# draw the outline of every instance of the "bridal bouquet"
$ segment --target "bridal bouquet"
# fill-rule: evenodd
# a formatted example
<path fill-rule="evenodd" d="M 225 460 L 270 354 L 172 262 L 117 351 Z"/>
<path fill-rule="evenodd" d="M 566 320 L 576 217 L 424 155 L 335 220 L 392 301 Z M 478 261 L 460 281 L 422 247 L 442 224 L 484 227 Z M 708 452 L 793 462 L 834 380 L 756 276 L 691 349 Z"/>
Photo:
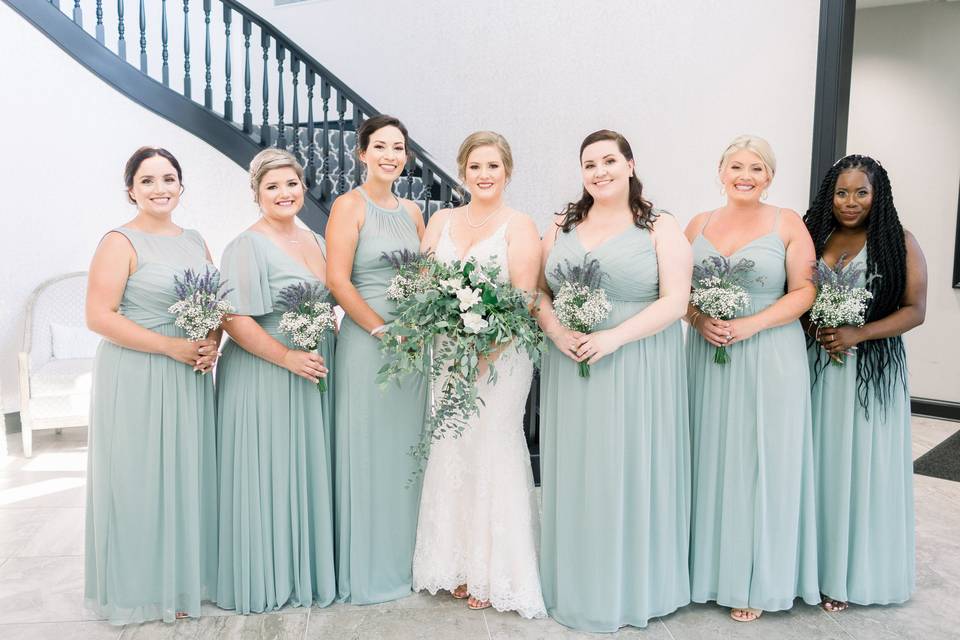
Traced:
<path fill-rule="evenodd" d="M 865 274 L 865 268 L 845 263 L 847 255 L 843 253 L 833 268 L 828 267 L 822 260 L 815 264 L 812 279 L 817 289 L 817 293 L 814 304 L 810 312 L 810 320 L 819 327 L 834 328 L 846 325 L 859 327 L 863 325 L 869 300 L 873 298 L 873 294 L 864 287 L 857 286 L 857 282 Z M 831 362 L 841 367 L 844 363 L 840 354 L 831 354 Z M 867 284 L 877 275 L 873 275 L 866 278 Z M 852 355 L 852 352 L 846 352 L 842 355 Z"/>
<path fill-rule="evenodd" d="M 702 313 L 719 320 L 730 320 L 750 304 L 751 298 L 745 287 L 749 283 L 755 281 L 762 285 L 765 279 L 761 276 L 754 278 L 749 277 L 755 265 L 754 261 L 743 258 L 733 265 L 727 257 L 716 255 L 704 259 L 701 265 L 693 265 L 693 292 L 691 298 L 691 304 L 699 309 Z M 725 346 L 718 346 L 713 357 L 716 364 L 725 364 L 730 361 Z"/>
<path fill-rule="evenodd" d="M 483 401 L 476 393 L 481 359 L 495 354 L 508 346 L 525 351 L 532 360 L 538 360 L 543 344 L 542 335 L 529 309 L 530 296 L 523 291 L 499 281 L 500 266 L 482 264 L 473 259 L 446 264 L 430 256 L 420 256 L 403 263 L 391 286 L 392 290 L 410 292 L 403 296 L 387 294 L 398 303 L 394 320 L 389 323 L 382 337 L 381 349 L 388 362 L 378 371 L 377 382 L 382 386 L 413 373 L 427 372 L 431 382 L 440 381 L 440 389 L 434 392 L 434 401 L 419 443 L 410 452 L 421 461 L 427 459 L 432 441 L 462 435 L 470 416 L 477 414 Z M 492 384 L 497 378 L 495 366 L 490 363 L 488 379 Z M 395 252 L 383 258 L 392 263 L 402 258 Z"/>
<path fill-rule="evenodd" d="M 283 312 L 279 325 L 279 331 L 290 339 L 293 344 L 305 351 L 315 351 L 325 333 L 336 328 L 336 316 L 330 303 L 326 302 L 327 293 L 322 284 L 316 283 L 299 282 L 283 288 L 278 294 L 278 305 Z M 323 392 L 327 390 L 326 380 L 320 377 L 317 386 L 318 391 Z"/>
<path fill-rule="evenodd" d="M 551 274 L 562 284 L 554 299 L 553 304 L 557 319 L 566 328 L 587 334 L 606 319 L 612 307 L 607 298 L 605 290 L 600 287 L 601 282 L 604 275 L 597 259 L 588 260 L 585 256 L 582 265 L 573 265 L 567 260 L 565 270 L 558 263 Z M 590 365 L 584 361 L 579 363 L 579 377 L 590 377 Z"/>
<path fill-rule="evenodd" d="M 168 308 L 168 312 L 176 316 L 175 325 L 185 331 L 190 342 L 205 339 L 210 332 L 219 328 L 225 316 L 233 311 L 233 306 L 224 298 L 232 289 L 224 289 L 225 281 L 220 281 L 220 273 L 216 268 L 206 265 L 202 274 L 186 268 L 181 277 L 174 275 L 174 289 L 177 301 Z"/>

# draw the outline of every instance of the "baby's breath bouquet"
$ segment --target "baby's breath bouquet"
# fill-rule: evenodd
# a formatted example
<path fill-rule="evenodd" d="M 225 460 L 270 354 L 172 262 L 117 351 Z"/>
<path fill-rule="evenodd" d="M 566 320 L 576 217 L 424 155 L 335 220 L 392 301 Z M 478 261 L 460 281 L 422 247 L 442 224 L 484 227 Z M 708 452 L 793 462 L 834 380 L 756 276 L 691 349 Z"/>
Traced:
<path fill-rule="evenodd" d="M 383 252 L 380 257 L 398 271 L 392 279 L 386 293 L 388 299 L 398 302 L 409 299 L 414 295 L 425 291 L 429 285 L 428 271 L 421 266 L 429 256 L 406 249 L 401 249 L 389 253 Z"/>
<path fill-rule="evenodd" d="M 326 302 L 327 292 L 320 283 L 309 283 L 301 281 L 283 288 L 278 294 L 278 305 L 283 312 L 279 325 L 279 331 L 288 337 L 293 344 L 305 351 L 315 351 L 325 332 L 336 328 L 336 316 L 330 303 Z M 321 377 L 317 384 L 318 391 L 324 392 L 328 389 L 325 379 Z"/>
<path fill-rule="evenodd" d="M 220 273 L 216 268 L 206 265 L 202 274 L 187 268 L 181 276 L 174 275 L 174 289 L 177 301 L 168 308 L 168 312 L 176 316 L 175 325 L 185 331 L 189 341 L 198 341 L 206 338 L 209 333 L 219 328 L 225 316 L 233 311 L 233 306 L 224 298 L 232 290 L 224 288 L 226 282 L 220 280 Z"/>
<path fill-rule="evenodd" d="M 821 260 L 815 264 L 812 279 L 817 289 L 817 293 L 814 304 L 810 312 L 810 320 L 820 328 L 834 328 L 847 325 L 860 327 L 864 324 L 868 303 L 874 295 L 864 287 L 858 286 L 859 279 L 865 274 L 866 268 L 846 263 L 846 254 L 842 254 L 834 267 L 830 268 Z M 844 363 L 840 354 L 831 354 L 831 362 L 841 367 Z M 873 275 L 866 278 L 866 283 L 879 276 Z M 850 351 L 842 355 L 853 355 Z"/>
<path fill-rule="evenodd" d="M 604 275 L 598 260 L 585 257 L 581 265 L 574 265 L 565 260 L 565 269 L 558 263 L 551 274 L 562 284 L 553 301 L 554 310 L 558 321 L 566 328 L 583 333 L 588 333 L 605 320 L 612 308 L 605 291 L 600 285 Z M 590 365 L 584 361 L 579 363 L 579 377 L 590 377 Z"/>
<path fill-rule="evenodd" d="M 413 373 L 427 373 L 432 384 L 439 381 L 440 387 L 434 393 L 434 400 L 420 440 L 410 451 L 421 462 L 427 458 L 432 441 L 462 435 L 471 415 L 477 415 L 483 400 L 477 395 L 480 361 L 506 348 L 524 351 L 536 363 L 543 348 L 542 335 L 529 309 L 530 295 L 500 280 L 500 266 L 483 264 L 473 259 L 446 264 L 430 256 L 421 256 L 402 265 L 394 281 L 420 282 L 407 297 L 392 297 L 397 303 L 395 315 L 382 336 L 381 350 L 388 360 L 378 373 L 377 382 L 383 386 Z M 491 362 L 487 379 L 492 383 L 497 379 L 495 366 Z M 392 262 L 400 257 L 395 253 L 384 258 Z"/>
<path fill-rule="evenodd" d="M 693 266 L 693 291 L 690 303 L 706 315 L 719 320 L 730 320 L 750 304 L 751 298 L 745 287 L 749 283 L 755 281 L 763 285 L 764 279 L 761 275 L 755 278 L 751 277 L 755 263 L 751 260 L 742 258 L 733 265 L 727 257 L 715 255 L 704 259 L 701 264 Z M 725 346 L 718 346 L 714 355 L 714 363 L 725 364 L 729 362 L 729 357 Z"/>

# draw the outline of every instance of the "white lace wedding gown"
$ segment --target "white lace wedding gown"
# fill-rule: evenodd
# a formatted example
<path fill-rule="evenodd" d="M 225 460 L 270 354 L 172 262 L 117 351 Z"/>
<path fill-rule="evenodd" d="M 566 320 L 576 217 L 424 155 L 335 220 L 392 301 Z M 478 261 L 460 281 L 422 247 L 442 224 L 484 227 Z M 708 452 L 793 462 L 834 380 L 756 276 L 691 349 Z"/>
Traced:
<path fill-rule="evenodd" d="M 524 408 L 534 369 L 526 353 L 509 346 L 495 362 L 498 378 L 494 385 L 489 385 L 484 375 L 478 384 L 478 394 L 483 400 L 478 417 L 473 417 L 461 437 L 434 441 L 424 476 L 413 565 L 413 589 L 427 590 L 432 594 L 467 584 L 470 594 L 480 600 L 489 600 L 498 611 L 516 611 L 525 618 L 544 617 L 546 613 L 540 586 L 538 567 L 539 521 L 530 460 L 523 430 Z M 501 279 L 509 280 L 505 234 L 509 220 L 490 237 L 477 243 L 467 254 L 485 263 L 491 259 L 501 265 Z M 436 258 L 450 263 L 459 258 L 451 238 L 447 221 L 436 249 Z"/>

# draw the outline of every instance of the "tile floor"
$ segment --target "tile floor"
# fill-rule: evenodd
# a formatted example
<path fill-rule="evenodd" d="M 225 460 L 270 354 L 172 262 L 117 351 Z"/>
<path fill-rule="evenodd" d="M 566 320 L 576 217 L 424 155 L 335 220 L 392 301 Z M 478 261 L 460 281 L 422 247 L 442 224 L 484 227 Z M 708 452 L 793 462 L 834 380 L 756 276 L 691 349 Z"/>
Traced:
<path fill-rule="evenodd" d="M 271 614 L 240 616 L 207 605 L 201 618 L 169 624 L 153 623 L 115 627 L 99 620 L 82 606 L 82 569 L 86 442 L 86 429 L 69 429 L 58 435 L 49 430 L 35 435 L 33 459 L 23 459 L 18 434 L 7 436 L 9 455 L 0 459 L 0 636 L 3 640 L 236 639 L 412 639 L 499 640 L 591 637 L 567 629 L 550 620 L 526 621 L 515 615 L 492 611 L 474 612 L 447 596 L 414 595 L 400 601 L 367 607 L 335 605 L 325 609 L 286 609 Z M 662 619 L 652 620 L 647 629 L 624 628 L 612 637 L 676 640 L 749 638 L 866 640 L 914 638 L 928 640 L 958 638 L 960 631 L 960 483 L 915 476 L 917 531 L 917 594 L 907 605 L 886 607 L 853 607 L 836 615 L 799 603 L 791 611 L 764 615 L 756 624 L 739 624 L 729 620 L 726 610 L 710 605 L 692 605 Z M 914 417 L 913 452 L 917 457 L 959 429 L 960 424 Z"/>

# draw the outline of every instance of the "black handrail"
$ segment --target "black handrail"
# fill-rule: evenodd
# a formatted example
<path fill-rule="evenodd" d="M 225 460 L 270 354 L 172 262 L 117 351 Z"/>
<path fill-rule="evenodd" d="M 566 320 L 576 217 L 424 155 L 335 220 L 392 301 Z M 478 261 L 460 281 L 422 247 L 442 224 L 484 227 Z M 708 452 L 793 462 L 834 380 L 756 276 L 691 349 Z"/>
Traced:
<path fill-rule="evenodd" d="M 51 30 L 38 22 L 53 20 L 52 9 L 79 30 L 56 42 L 89 68 L 89 47 L 79 42 L 85 35 L 105 51 L 127 62 L 124 16 L 129 7 L 139 19 L 138 64 L 130 65 L 147 79 L 156 80 L 148 74 L 149 45 L 160 60 L 161 85 L 175 96 L 182 97 L 243 133 L 260 147 L 273 146 L 287 148 L 299 156 L 307 170 L 308 198 L 318 206 L 322 215 L 309 224 L 322 233 L 333 197 L 358 184 L 362 177 L 362 166 L 351 157 L 357 128 L 365 118 L 382 113 L 267 20 L 235 0 L 198 0 L 193 7 L 199 6 L 204 49 L 194 59 L 203 63 L 203 91 L 192 92 L 190 18 L 199 12 L 190 13 L 191 0 L 178 1 L 176 11 L 182 18 L 183 91 L 171 87 L 168 63 L 168 45 L 179 39 L 168 35 L 167 1 L 162 2 L 160 39 L 148 41 L 146 34 L 151 19 L 147 17 L 144 0 L 118 0 L 114 3 L 95 2 L 96 25 L 90 24 L 92 33 L 84 29 L 79 0 L 72 3 L 72 15 L 55 0 L 3 0 L 51 36 Z M 450 206 L 463 200 L 456 181 L 417 141 L 409 141 L 410 161 L 394 187 L 398 195 L 422 201 L 426 218 L 438 207 Z M 233 118 L 233 52 L 231 34 L 242 30 L 243 101 L 244 109 L 240 121 Z M 211 16 L 222 16 L 222 51 L 224 64 L 212 65 Z M 104 7 L 112 8 L 117 22 L 116 55 L 103 40 Z M 122 75 L 129 84 L 128 69 L 117 69 L 109 73 L 94 72 L 143 105 L 138 95 L 116 79 Z M 260 98 L 262 108 L 254 119 L 251 109 L 251 74 L 262 70 L 262 87 L 252 95 Z M 151 91 L 155 100 L 147 107 L 180 125 L 187 126 L 156 105 L 156 91 Z M 314 88 L 323 114 L 323 121 L 314 120 Z M 225 91 L 223 103 L 215 106 L 213 98 L 214 86 Z M 292 114 L 285 122 L 285 95 L 291 95 Z M 301 118 L 301 92 L 306 92 L 306 118 Z M 75 54 L 78 46 L 88 53 L 85 61 Z M 314 134 L 322 134 L 322 142 L 315 139 Z M 308 136 L 305 145 L 300 136 Z"/>

